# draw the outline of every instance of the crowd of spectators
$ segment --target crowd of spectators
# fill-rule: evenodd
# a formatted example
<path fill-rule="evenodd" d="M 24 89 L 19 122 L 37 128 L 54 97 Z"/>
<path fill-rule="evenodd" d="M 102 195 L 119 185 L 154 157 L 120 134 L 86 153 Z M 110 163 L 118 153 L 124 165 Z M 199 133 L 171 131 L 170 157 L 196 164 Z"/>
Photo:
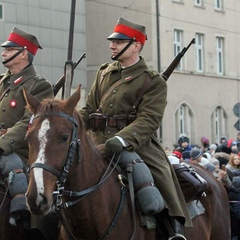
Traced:
<path fill-rule="evenodd" d="M 230 208 L 231 226 L 231 240 L 240 240 L 240 228 L 239 230 L 240 222 L 240 131 L 239 131 L 235 140 L 229 139 L 225 136 L 222 136 L 219 143 L 209 143 L 208 139 L 204 136 L 201 140 L 202 142 L 202 146 L 195 145 L 190 143 L 190 139 L 185 135 L 181 135 L 178 140 L 178 144 L 176 144 L 172 150 L 169 147 L 165 149 L 171 163 L 184 162 L 188 162 L 201 165 L 214 175 L 218 181 L 220 181 L 224 186 L 227 192 L 229 199 Z"/>

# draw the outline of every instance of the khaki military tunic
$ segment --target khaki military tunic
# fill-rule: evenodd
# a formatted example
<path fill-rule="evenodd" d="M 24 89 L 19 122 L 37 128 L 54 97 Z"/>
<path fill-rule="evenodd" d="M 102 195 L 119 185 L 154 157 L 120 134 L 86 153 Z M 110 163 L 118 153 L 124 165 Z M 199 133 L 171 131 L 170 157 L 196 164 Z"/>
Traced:
<path fill-rule="evenodd" d="M 170 215 L 179 217 L 182 224 L 186 219 L 185 226 L 191 226 L 191 221 L 188 214 L 185 201 L 175 174 L 161 145 L 154 135 L 160 124 L 163 117 L 167 96 L 167 87 L 166 82 L 157 72 L 149 70 L 143 58 L 140 58 L 140 61 L 133 66 L 122 69 L 118 62 L 103 65 L 97 73 L 95 81 L 87 98 L 86 106 L 80 112 L 87 126 L 89 119 L 89 115 L 97 111 L 109 116 L 136 113 L 136 120 L 122 129 L 106 126 L 105 130 L 89 131 L 88 132 L 95 144 L 102 144 L 108 139 L 116 135 L 121 137 L 130 144 L 129 151 L 136 151 L 148 166 L 153 175 L 154 180 L 157 187 L 160 191 L 164 199 Z M 133 108 L 135 102 L 142 87 L 148 74 L 152 79 L 140 102 L 137 109 Z M 111 87 L 117 81 L 123 82 L 112 89 Z M 110 89 L 111 92 L 106 95 L 104 93 Z"/>
<path fill-rule="evenodd" d="M 28 158 L 28 144 L 25 139 L 25 135 L 29 125 L 29 121 L 32 114 L 29 110 L 26 109 L 26 103 L 23 94 L 23 87 L 28 91 L 35 97 L 39 100 L 42 100 L 46 98 L 53 98 L 53 92 L 51 84 L 45 79 L 41 76 L 37 76 L 33 65 L 31 65 L 19 73 L 11 76 L 9 70 L 3 75 L 1 76 L 0 85 L 0 127 L 3 133 L 0 138 L 0 148 L 4 150 L 4 155 L 15 152 L 26 162 Z M 7 133 L 3 134 L 6 129 Z"/>

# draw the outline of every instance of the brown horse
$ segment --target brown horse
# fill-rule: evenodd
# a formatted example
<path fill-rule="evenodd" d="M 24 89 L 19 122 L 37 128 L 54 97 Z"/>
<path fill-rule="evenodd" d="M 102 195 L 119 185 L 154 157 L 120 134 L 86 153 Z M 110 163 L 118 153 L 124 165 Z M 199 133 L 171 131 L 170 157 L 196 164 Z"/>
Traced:
<path fill-rule="evenodd" d="M 33 213 L 43 215 L 52 210 L 56 211 L 62 223 L 62 229 L 60 239 L 84 239 L 95 240 L 99 239 L 122 240 L 130 239 L 143 240 L 156 240 L 156 231 L 147 229 L 141 226 L 139 215 L 132 206 L 132 202 L 126 187 L 118 181 L 118 173 L 115 169 L 115 165 L 105 160 L 88 137 L 82 119 L 75 109 L 80 97 L 80 86 L 68 100 L 46 100 L 41 103 L 25 91 L 25 97 L 29 108 L 34 114 L 33 122 L 26 136 L 29 143 L 29 155 L 30 173 L 28 190 L 26 194 L 28 204 Z M 188 240 L 192 239 L 199 240 L 225 240 L 230 239 L 229 224 L 228 202 L 224 188 L 204 170 L 200 168 L 199 172 L 210 182 L 207 192 L 207 197 L 203 199 L 203 206 L 207 209 L 205 213 L 193 219 L 194 228 L 185 228 L 185 234 Z"/>

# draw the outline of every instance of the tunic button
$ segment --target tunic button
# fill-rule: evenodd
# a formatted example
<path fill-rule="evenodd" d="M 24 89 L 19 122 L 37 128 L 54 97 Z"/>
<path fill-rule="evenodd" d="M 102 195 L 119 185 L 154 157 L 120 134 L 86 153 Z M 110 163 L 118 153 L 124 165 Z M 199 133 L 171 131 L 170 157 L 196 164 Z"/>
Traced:
<path fill-rule="evenodd" d="M 5 96 L 6 98 L 8 95 L 8 93 L 6 93 Z"/>
<path fill-rule="evenodd" d="M 4 127 L 5 125 L 5 123 L 1 123 L 1 126 Z"/>
<path fill-rule="evenodd" d="M 2 110 L 4 113 L 6 111 L 5 107 L 3 107 Z"/>
<path fill-rule="evenodd" d="M 110 134 L 112 132 L 109 130 L 108 129 L 107 134 Z"/>
<path fill-rule="evenodd" d="M 117 94 L 115 93 L 117 92 L 114 88 L 113 93 L 113 94 Z"/>
<path fill-rule="evenodd" d="M 14 144 L 15 141 L 12 139 L 10 139 L 10 144 Z"/>
<path fill-rule="evenodd" d="M 113 104 L 109 104 L 109 107 L 112 108 L 113 108 Z"/>

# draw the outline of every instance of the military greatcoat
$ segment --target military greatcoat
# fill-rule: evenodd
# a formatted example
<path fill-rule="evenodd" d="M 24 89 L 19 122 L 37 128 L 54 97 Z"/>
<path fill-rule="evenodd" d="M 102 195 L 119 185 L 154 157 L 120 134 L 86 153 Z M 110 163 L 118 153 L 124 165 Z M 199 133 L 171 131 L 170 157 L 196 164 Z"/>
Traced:
<path fill-rule="evenodd" d="M 105 130 L 89 131 L 88 132 L 92 140 L 95 144 L 103 144 L 108 139 L 116 135 L 121 137 L 130 143 L 129 151 L 136 151 L 148 166 L 153 176 L 156 185 L 164 199 L 169 212 L 170 216 L 178 216 L 183 224 L 186 219 L 185 226 L 191 226 L 191 221 L 188 214 L 185 201 L 176 176 L 160 143 L 154 134 L 160 125 L 163 115 L 167 100 L 167 88 L 166 81 L 156 72 L 149 69 L 146 64 L 142 56 L 137 64 L 122 69 L 118 62 L 102 65 L 96 75 L 96 77 L 87 99 L 86 106 L 80 112 L 87 126 L 89 119 L 89 114 L 96 112 L 100 112 L 105 115 L 112 116 L 116 115 L 136 113 L 136 120 L 127 126 L 120 130 L 116 128 L 106 126 Z M 140 93 L 148 73 L 150 77 L 151 81 L 140 102 L 137 108 L 132 108 L 139 94 Z M 122 81 L 121 84 L 113 88 L 110 87 L 117 81 Z M 111 88 L 111 93 L 103 94 Z"/>
<path fill-rule="evenodd" d="M 32 115 L 29 110 L 26 109 L 26 102 L 23 95 L 23 87 L 31 94 L 40 101 L 46 98 L 53 98 L 53 92 L 51 84 L 47 80 L 41 76 L 36 75 L 36 72 L 33 65 L 31 65 L 16 75 L 11 75 L 9 71 L 0 77 L 0 126 L 2 134 L 0 138 L 0 148 L 4 150 L 3 154 L 6 155 L 13 152 L 17 153 L 22 159 L 26 163 L 28 156 L 28 144 L 25 139 L 25 135 L 29 125 L 29 121 Z M 3 134 L 4 130 L 7 130 L 7 133 Z"/>

